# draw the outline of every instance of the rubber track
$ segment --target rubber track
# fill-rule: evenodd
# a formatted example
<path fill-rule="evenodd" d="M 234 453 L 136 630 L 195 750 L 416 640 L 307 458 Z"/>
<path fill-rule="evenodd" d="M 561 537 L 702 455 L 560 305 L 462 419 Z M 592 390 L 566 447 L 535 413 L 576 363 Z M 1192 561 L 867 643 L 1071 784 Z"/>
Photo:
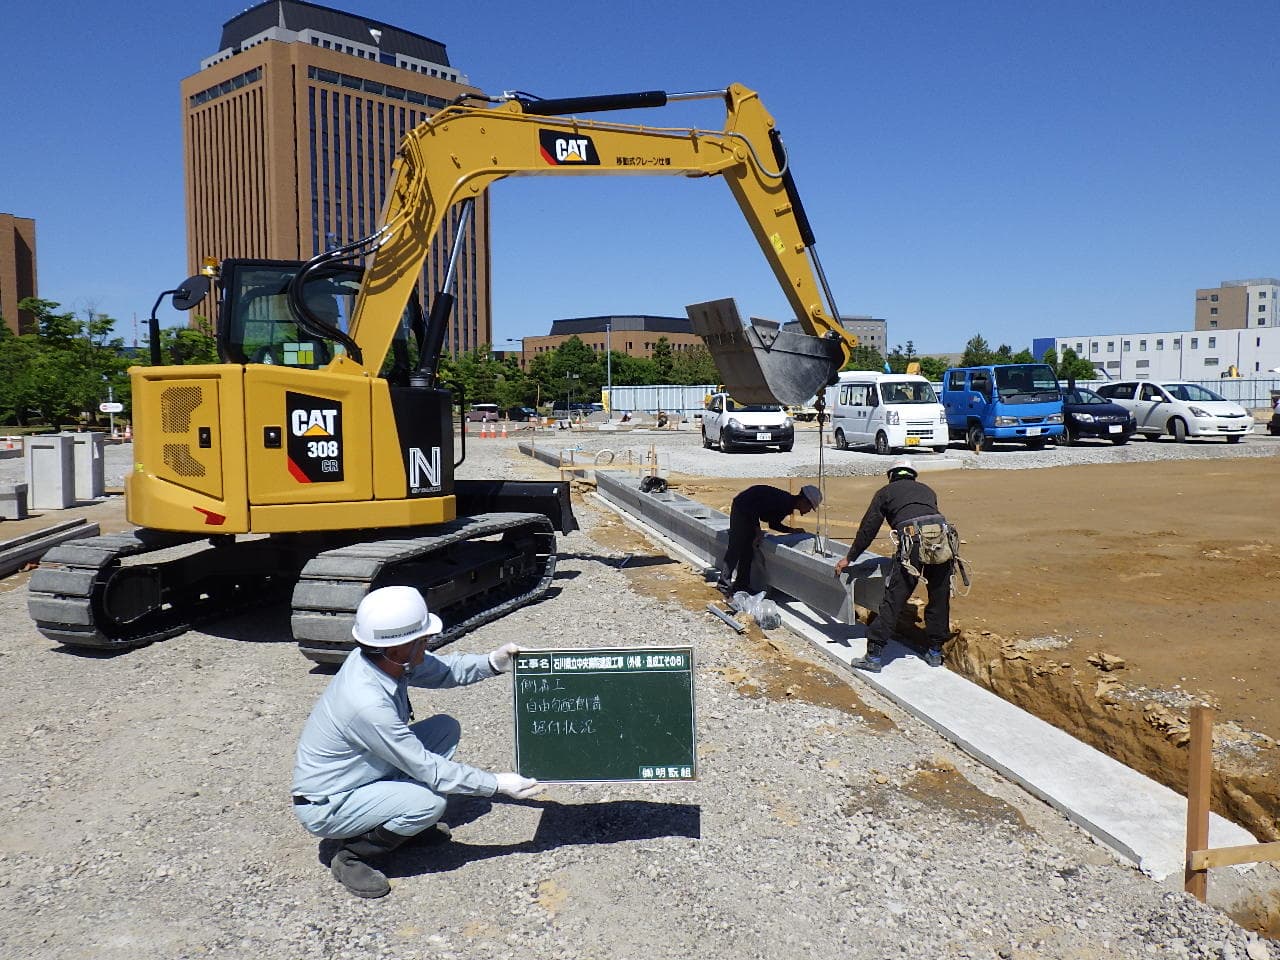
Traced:
<path fill-rule="evenodd" d="M 432 638 L 431 649 L 436 649 L 479 626 L 542 597 L 550 587 L 556 569 L 556 534 L 548 518 L 542 514 L 518 513 L 477 514 L 444 524 L 433 535 L 416 538 L 370 541 L 333 549 L 319 554 L 305 566 L 294 590 L 292 628 L 303 655 L 319 663 L 339 662 L 351 647 L 350 632 L 357 605 L 378 577 L 397 564 L 419 559 L 453 544 L 524 528 L 537 534 L 544 544 L 537 552 L 545 564 L 537 583 L 530 589 L 507 598 L 493 606 L 480 608 L 447 625 L 442 633 Z M 439 611 L 448 622 L 450 610 Z"/>
<path fill-rule="evenodd" d="M 29 582 L 29 613 L 42 634 L 58 643 L 70 646 L 122 650 L 141 646 L 177 635 L 191 628 L 194 621 L 171 623 L 159 630 L 132 632 L 125 629 L 118 635 L 109 635 L 100 628 L 93 605 L 93 593 L 102 573 L 115 565 L 120 558 L 158 551 L 203 539 L 200 535 L 182 534 L 141 529 L 67 542 L 46 552 Z M 199 621 L 222 612 L 201 610 Z"/>

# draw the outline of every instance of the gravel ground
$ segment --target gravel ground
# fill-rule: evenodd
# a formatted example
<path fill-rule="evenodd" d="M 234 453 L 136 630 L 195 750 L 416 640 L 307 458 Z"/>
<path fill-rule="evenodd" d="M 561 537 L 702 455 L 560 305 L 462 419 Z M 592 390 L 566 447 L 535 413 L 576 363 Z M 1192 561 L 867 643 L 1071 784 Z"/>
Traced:
<path fill-rule="evenodd" d="M 807 645 L 781 631 L 740 637 L 680 597 L 699 596 L 693 574 L 656 556 L 608 514 L 581 503 L 583 530 L 565 538 L 553 596 L 461 639 L 455 649 L 480 652 L 513 640 L 527 645 L 692 644 L 696 650 L 700 780 L 678 784 L 555 786 L 532 802 L 466 800 L 449 806 L 455 839 L 442 847 L 404 848 L 391 867 L 393 894 L 372 903 L 347 896 L 318 861 L 316 843 L 295 823 L 287 799 L 293 748 L 311 705 L 330 677 L 298 656 L 289 637 L 287 611 L 275 608 L 116 657 L 85 656 L 55 649 L 29 626 L 22 577 L 0 583 L 0 613 L 10 630 L 0 656 L 1 805 L 9 813 L 0 844 L 0 883 L 6 904 L 0 956 L 49 958 L 310 957 L 571 958 L 915 957 L 1094 958 L 1129 957 L 1259 958 L 1278 954 L 1222 914 L 1119 863 L 1054 812 L 988 772 L 896 708 L 811 660 Z M 459 759 L 498 771 L 511 765 L 509 684 L 502 678 L 461 690 L 416 693 L 417 715 L 447 710 L 463 723 Z M 464 476 L 545 476 L 545 471 L 498 442 L 471 447 Z M 127 470 L 128 447 L 108 449 L 108 485 Z M 1200 455 L 1201 447 L 1136 443 L 1117 454 L 1161 449 Z M 696 442 L 670 445 L 672 461 L 700 455 Z M 1257 455 L 1264 445 L 1249 443 L 1207 455 Z M 716 456 L 719 463 L 765 465 L 775 458 Z M 1078 456 L 1075 450 L 1025 456 Z M 15 461 L 0 461 L 2 480 Z"/>
<path fill-rule="evenodd" d="M 534 443 L 556 449 L 578 448 L 577 459 L 590 465 L 601 451 L 612 451 L 615 463 L 625 463 L 629 451 L 633 460 L 643 458 L 653 444 L 657 447 L 660 468 L 675 473 L 708 475 L 722 477 L 815 476 L 818 469 L 818 442 L 816 428 L 800 424 L 792 452 L 782 453 L 775 450 L 745 450 L 729 454 L 703 449 L 697 428 L 674 431 L 541 431 L 534 436 Z M 1280 455 L 1280 439 L 1258 431 L 1238 444 L 1228 444 L 1222 439 L 1191 440 L 1181 445 L 1167 438 L 1158 440 L 1135 439 L 1119 447 L 1104 441 L 1087 441 L 1075 447 L 1049 445 L 1042 451 L 1032 451 L 1015 444 L 998 444 L 993 451 L 979 454 L 954 444 L 942 455 L 920 450 L 902 454 L 927 466 L 930 460 L 955 460 L 965 469 L 1030 469 L 1088 463 L 1140 462 L 1171 459 L 1208 459 L 1224 457 L 1263 457 Z M 824 469 L 829 476 L 861 476 L 882 473 L 890 459 L 865 450 L 838 450 L 829 446 L 823 448 Z M 469 447 L 503 442 L 473 439 Z M 519 435 L 528 440 L 528 432 Z"/>

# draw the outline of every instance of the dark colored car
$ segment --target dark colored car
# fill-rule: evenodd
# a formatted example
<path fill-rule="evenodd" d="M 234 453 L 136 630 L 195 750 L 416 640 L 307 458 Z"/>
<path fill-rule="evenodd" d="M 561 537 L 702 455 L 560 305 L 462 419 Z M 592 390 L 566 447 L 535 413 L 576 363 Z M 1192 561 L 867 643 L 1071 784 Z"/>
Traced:
<path fill-rule="evenodd" d="M 526 422 L 539 416 L 535 408 L 524 406 L 515 406 L 507 409 L 507 416 L 510 421 L 515 422 Z"/>
<path fill-rule="evenodd" d="M 573 402 L 569 403 L 567 409 L 564 402 L 558 400 L 553 407 L 553 416 L 559 418 L 565 418 L 570 415 L 588 417 L 593 412 L 593 404 L 585 402 Z"/>
<path fill-rule="evenodd" d="M 1084 438 L 1106 439 L 1117 445 L 1125 444 L 1136 430 L 1136 423 L 1128 410 L 1118 404 L 1108 401 L 1093 391 L 1081 386 L 1062 390 L 1065 431 L 1064 442 L 1073 444 Z"/>

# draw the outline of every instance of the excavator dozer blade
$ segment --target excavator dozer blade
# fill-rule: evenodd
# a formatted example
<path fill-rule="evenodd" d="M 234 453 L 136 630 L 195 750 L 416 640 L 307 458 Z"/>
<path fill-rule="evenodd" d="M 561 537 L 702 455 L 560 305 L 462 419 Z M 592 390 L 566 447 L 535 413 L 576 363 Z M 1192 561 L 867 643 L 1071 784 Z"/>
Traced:
<path fill-rule="evenodd" d="M 743 404 L 776 403 L 787 405 L 806 403 L 822 388 L 834 383 L 844 359 L 840 341 L 782 330 L 777 322 L 753 318 L 749 327 L 742 323 L 734 299 L 728 298 L 686 306 L 694 332 L 703 338 L 713 358 L 727 394 Z"/>

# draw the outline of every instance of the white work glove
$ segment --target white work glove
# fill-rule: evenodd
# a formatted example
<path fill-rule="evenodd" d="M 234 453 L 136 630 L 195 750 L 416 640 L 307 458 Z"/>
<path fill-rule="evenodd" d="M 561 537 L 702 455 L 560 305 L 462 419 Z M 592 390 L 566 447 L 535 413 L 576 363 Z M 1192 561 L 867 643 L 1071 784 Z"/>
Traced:
<path fill-rule="evenodd" d="M 489 661 L 493 669 L 498 673 L 505 673 L 511 669 L 513 656 L 523 649 L 515 643 L 508 643 L 489 653 Z"/>
<path fill-rule="evenodd" d="M 497 785 L 496 792 L 517 800 L 527 799 L 541 793 L 545 786 L 535 779 L 530 779 L 513 772 L 495 774 Z"/>

